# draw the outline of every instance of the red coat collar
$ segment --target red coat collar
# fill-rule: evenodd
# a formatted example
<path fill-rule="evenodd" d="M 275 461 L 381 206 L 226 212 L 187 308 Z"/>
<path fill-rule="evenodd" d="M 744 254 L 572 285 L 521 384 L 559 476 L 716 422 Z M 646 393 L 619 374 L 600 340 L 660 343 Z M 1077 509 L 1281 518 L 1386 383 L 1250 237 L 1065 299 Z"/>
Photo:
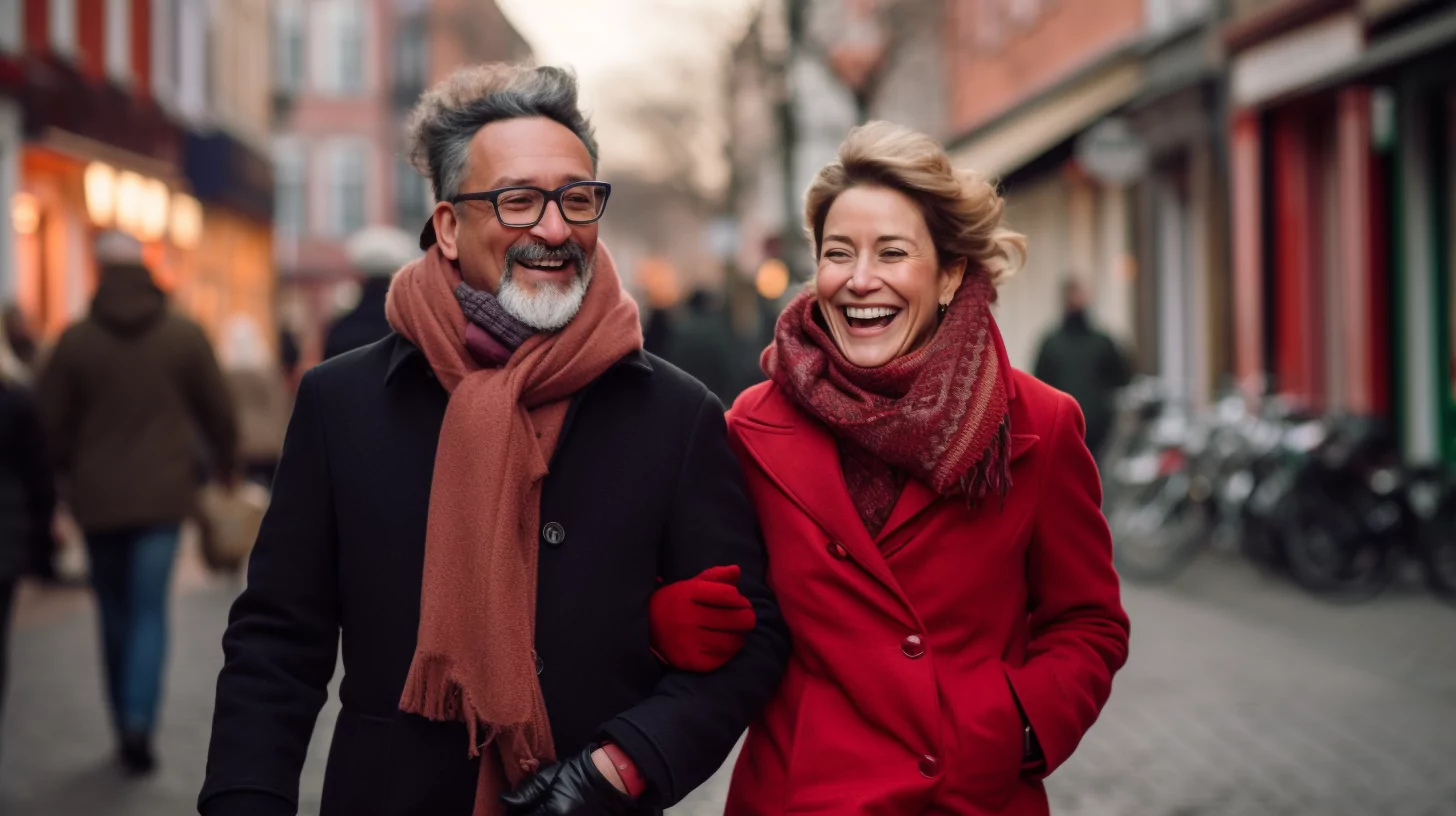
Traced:
<path fill-rule="evenodd" d="M 824 425 L 798 407 L 781 388 L 770 382 L 751 388 L 736 401 L 728 419 L 743 448 L 784 494 L 898 597 L 901 591 L 881 553 L 878 542 L 890 536 L 941 498 L 930 487 L 910 478 L 880 535 L 872 538 L 853 505 L 841 472 L 837 441 Z M 1040 439 L 1037 435 L 1012 432 L 1010 456 L 1012 463 L 1030 451 Z M 1015 398 L 1014 376 L 1006 376 L 1008 392 Z"/>

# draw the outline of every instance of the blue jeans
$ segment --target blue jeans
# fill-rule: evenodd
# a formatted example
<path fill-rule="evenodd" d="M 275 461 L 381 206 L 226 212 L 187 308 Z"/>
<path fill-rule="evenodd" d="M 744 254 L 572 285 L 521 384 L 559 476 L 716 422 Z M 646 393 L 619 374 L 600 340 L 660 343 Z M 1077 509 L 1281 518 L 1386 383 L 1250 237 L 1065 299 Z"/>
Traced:
<path fill-rule="evenodd" d="M 154 730 L 161 692 L 167 642 L 167 600 L 171 573 L 179 541 L 179 524 L 170 524 L 86 534 L 90 562 L 91 578 L 98 602 L 109 702 L 114 724 L 121 735 L 150 735 Z"/>

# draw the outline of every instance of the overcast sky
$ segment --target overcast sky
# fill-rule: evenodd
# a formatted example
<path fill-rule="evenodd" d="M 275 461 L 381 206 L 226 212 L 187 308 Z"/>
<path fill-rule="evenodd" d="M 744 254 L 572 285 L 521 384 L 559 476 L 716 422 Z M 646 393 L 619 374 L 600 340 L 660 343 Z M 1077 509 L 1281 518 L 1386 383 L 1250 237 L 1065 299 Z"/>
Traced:
<path fill-rule="evenodd" d="M 690 105 L 696 114 L 693 132 L 672 135 L 693 143 L 702 154 L 699 181 L 709 185 L 721 184 L 725 171 L 713 143 L 722 131 L 721 115 L 722 61 L 733 41 L 743 32 L 751 10 L 758 5 L 758 0 L 498 0 L 499 5 L 533 47 L 540 62 L 574 66 L 581 78 L 583 102 L 592 115 L 602 149 L 604 174 L 621 173 L 652 174 L 653 142 L 632 112 L 635 106 L 668 102 Z"/>

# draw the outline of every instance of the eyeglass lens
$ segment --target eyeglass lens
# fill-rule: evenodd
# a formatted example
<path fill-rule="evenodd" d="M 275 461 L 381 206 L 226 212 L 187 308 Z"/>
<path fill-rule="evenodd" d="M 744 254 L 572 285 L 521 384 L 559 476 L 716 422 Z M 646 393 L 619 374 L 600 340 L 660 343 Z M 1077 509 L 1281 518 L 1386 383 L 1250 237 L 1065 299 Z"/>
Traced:
<path fill-rule="evenodd" d="M 542 217 L 547 199 L 546 195 L 535 189 L 515 189 L 504 192 L 498 196 L 496 205 L 501 222 L 509 226 L 532 226 Z M 560 201 L 562 215 L 567 222 L 586 223 L 596 220 L 602 213 L 607 197 L 605 185 L 582 184 L 572 186 L 562 191 Z"/>

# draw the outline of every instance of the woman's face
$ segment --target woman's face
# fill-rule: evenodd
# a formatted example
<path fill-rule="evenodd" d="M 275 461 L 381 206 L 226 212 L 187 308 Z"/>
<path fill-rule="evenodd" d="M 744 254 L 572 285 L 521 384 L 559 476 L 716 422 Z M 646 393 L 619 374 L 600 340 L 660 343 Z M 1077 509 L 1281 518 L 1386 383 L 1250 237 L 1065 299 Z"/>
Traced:
<path fill-rule="evenodd" d="M 856 186 L 839 195 L 831 205 L 824 224 L 816 278 L 817 299 L 831 335 L 841 353 L 856 367 L 877 368 L 920 347 L 932 336 L 937 325 L 939 304 L 949 303 L 965 272 L 964 259 L 945 269 L 940 268 L 935 247 L 922 214 L 912 199 L 898 191 L 878 186 Z"/>

